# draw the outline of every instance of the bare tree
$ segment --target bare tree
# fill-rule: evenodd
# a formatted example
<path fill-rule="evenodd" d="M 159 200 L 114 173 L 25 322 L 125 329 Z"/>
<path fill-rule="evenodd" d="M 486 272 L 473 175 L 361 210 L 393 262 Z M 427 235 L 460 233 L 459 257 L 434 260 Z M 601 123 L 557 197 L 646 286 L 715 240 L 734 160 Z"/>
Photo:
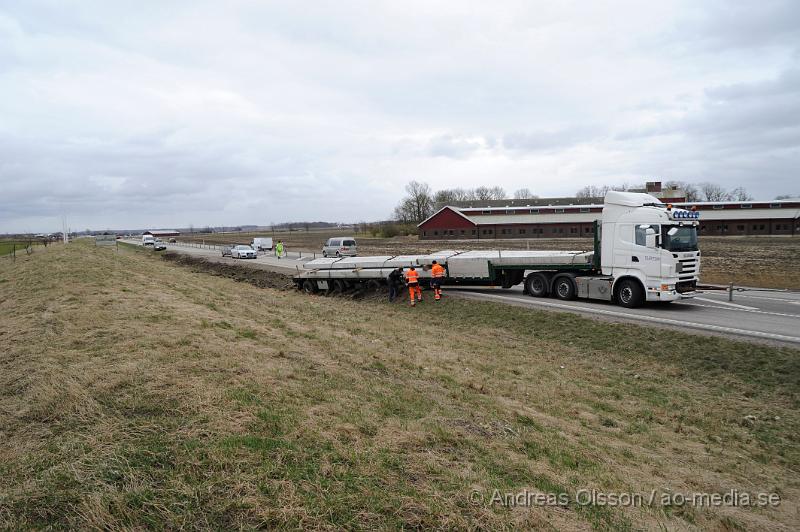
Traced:
<path fill-rule="evenodd" d="M 524 200 L 525 199 L 535 199 L 539 197 L 532 193 L 529 188 L 521 188 L 517 190 L 513 194 L 514 199 Z"/>
<path fill-rule="evenodd" d="M 438 207 L 444 206 L 461 200 L 457 191 L 459 189 L 444 189 L 436 192 L 433 197 L 433 201 L 436 205 Z"/>
<path fill-rule="evenodd" d="M 480 201 L 484 201 L 504 199 L 506 196 L 505 190 L 501 187 L 498 186 L 492 187 L 481 186 L 474 189 L 474 195 L 476 200 Z"/>
<path fill-rule="evenodd" d="M 495 186 L 490 188 L 490 192 L 493 198 L 490 199 L 498 200 L 507 198 L 507 194 L 503 188 L 499 186 Z"/>
<path fill-rule="evenodd" d="M 418 223 L 430 216 L 432 214 L 434 205 L 432 192 L 429 185 L 415 181 L 412 181 L 405 186 L 407 195 L 395 209 L 395 218 L 402 222 L 409 223 L 413 222 Z"/>
<path fill-rule="evenodd" d="M 702 197 L 700 192 L 695 184 L 679 181 L 668 181 L 663 185 L 667 188 L 676 188 L 683 191 L 686 201 L 693 202 L 701 201 Z"/>
<path fill-rule="evenodd" d="M 719 185 L 710 182 L 700 183 L 700 188 L 704 201 L 713 202 L 730 200 L 731 196 L 724 188 Z"/>
<path fill-rule="evenodd" d="M 729 194 L 733 200 L 738 201 L 752 201 L 754 197 L 747 193 L 746 189 L 740 186 L 733 189 Z"/>
<path fill-rule="evenodd" d="M 603 198 L 612 188 L 607 185 L 600 186 L 588 185 L 580 189 L 576 194 L 576 198 L 581 199 L 586 199 Z"/>
<path fill-rule="evenodd" d="M 800 197 L 800 194 L 794 195 L 787 194 L 783 194 L 775 197 L 775 200 L 781 200 L 792 199 Z"/>

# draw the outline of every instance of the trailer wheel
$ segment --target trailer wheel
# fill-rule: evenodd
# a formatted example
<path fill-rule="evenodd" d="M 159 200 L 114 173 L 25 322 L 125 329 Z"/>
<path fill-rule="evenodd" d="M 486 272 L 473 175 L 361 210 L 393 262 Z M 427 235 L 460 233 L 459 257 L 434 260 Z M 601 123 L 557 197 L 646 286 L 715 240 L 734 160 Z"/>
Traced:
<path fill-rule="evenodd" d="M 366 291 L 369 292 L 376 292 L 380 289 L 382 285 L 379 281 L 375 279 L 370 279 L 366 284 Z"/>
<path fill-rule="evenodd" d="M 548 284 L 546 276 L 540 273 L 530 273 L 525 280 L 525 289 L 527 293 L 533 297 L 546 297 L 548 293 Z"/>
<path fill-rule="evenodd" d="M 305 293 L 310 294 L 315 294 L 318 290 L 317 283 L 309 279 L 306 279 L 303 283 L 302 288 Z"/>
<path fill-rule="evenodd" d="M 557 278 L 554 284 L 554 293 L 557 298 L 563 300 L 571 300 L 575 298 L 576 292 L 575 284 L 572 278 L 567 276 Z"/>
<path fill-rule="evenodd" d="M 331 282 L 329 292 L 330 295 L 340 295 L 346 290 L 346 286 L 344 281 L 337 279 Z"/>
<path fill-rule="evenodd" d="M 628 308 L 634 308 L 639 306 L 643 303 L 644 297 L 643 291 L 640 284 L 636 281 L 631 279 L 623 279 L 619 284 L 616 291 L 616 299 L 619 305 Z"/>

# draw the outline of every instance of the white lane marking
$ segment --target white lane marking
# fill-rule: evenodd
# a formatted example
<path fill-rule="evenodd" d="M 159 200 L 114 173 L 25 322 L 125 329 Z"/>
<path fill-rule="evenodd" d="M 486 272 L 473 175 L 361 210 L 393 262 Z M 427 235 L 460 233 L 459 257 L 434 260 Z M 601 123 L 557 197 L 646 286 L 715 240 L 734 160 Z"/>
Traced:
<path fill-rule="evenodd" d="M 796 318 L 800 318 L 800 315 L 767 311 L 757 310 L 735 309 L 727 307 L 716 305 L 708 305 L 693 303 L 689 303 L 686 301 L 681 301 L 681 303 L 690 306 L 694 306 L 706 308 L 712 308 L 724 310 L 733 311 L 737 310 L 743 312 L 776 316 L 785 317 Z"/>
<path fill-rule="evenodd" d="M 753 307 L 741 305 L 729 302 L 722 301 L 718 301 L 711 299 L 706 298 L 697 296 L 693 297 L 696 300 L 708 302 L 713 303 L 719 305 L 723 305 L 745 310 L 760 310 L 756 307 Z"/>
<path fill-rule="evenodd" d="M 736 328 L 676 320 L 665 318 L 657 318 L 644 315 L 632 314 L 623 312 L 568 305 L 541 301 L 525 301 L 518 298 L 491 294 L 463 292 L 467 297 L 482 298 L 492 298 L 504 301 L 517 301 L 527 306 L 543 306 L 581 312 L 585 312 L 624 318 L 636 321 L 645 321 L 659 324 L 663 324 L 720 332 L 777 340 L 800 344 L 800 337 L 789 336 L 773 333 L 740 329 Z"/>
<path fill-rule="evenodd" d="M 745 295 L 735 291 L 734 299 L 740 298 L 749 299 L 757 299 L 785 303 L 800 304 L 800 301 L 781 297 L 756 296 L 752 295 Z M 704 296 L 718 296 L 727 298 L 728 295 L 727 291 L 715 292 L 703 291 Z M 793 292 L 780 292 L 781 295 L 787 296 L 791 296 Z"/>

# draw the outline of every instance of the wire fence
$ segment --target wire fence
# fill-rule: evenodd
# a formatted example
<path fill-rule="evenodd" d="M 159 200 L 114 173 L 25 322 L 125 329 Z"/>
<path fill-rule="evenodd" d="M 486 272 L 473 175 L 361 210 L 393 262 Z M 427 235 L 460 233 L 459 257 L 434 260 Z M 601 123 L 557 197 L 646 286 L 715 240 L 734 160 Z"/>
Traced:
<path fill-rule="evenodd" d="M 0 258 L 4 258 L 12 261 L 16 260 L 17 255 L 25 253 L 24 254 L 28 255 L 32 254 L 36 245 L 47 245 L 47 243 L 43 243 L 32 241 L 2 241 L 0 244 Z"/>

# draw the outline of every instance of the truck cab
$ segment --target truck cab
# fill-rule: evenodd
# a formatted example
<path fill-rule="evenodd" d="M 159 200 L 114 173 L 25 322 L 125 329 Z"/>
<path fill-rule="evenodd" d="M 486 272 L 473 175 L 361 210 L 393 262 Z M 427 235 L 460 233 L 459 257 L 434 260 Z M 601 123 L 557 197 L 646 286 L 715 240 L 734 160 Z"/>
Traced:
<path fill-rule="evenodd" d="M 693 295 L 698 281 L 700 256 L 697 240 L 698 212 L 675 209 L 649 194 L 611 191 L 606 195 L 602 221 L 601 242 L 601 273 L 614 278 L 613 294 L 617 301 L 626 306 L 634 306 L 644 301 L 673 301 Z"/>

